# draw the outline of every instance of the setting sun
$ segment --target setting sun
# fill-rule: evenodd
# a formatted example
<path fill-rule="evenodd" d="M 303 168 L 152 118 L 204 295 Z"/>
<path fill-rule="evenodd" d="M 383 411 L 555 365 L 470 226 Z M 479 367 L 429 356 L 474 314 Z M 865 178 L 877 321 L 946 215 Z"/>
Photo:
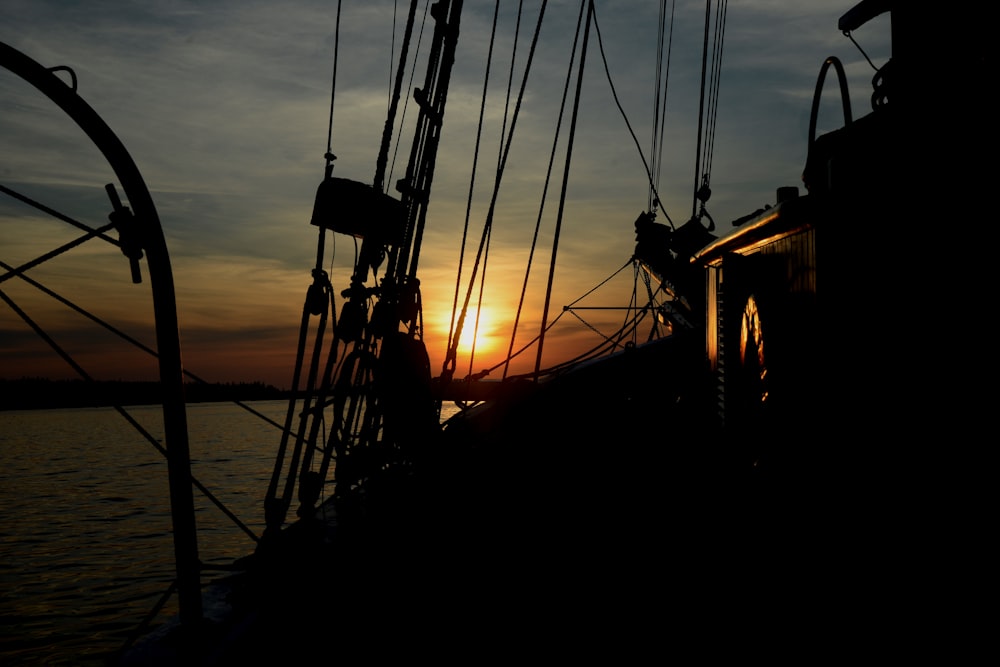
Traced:
<path fill-rule="evenodd" d="M 477 356 L 493 352 L 497 346 L 496 323 L 491 310 L 486 307 L 479 309 L 470 307 L 466 316 L 460 338 L 458 349 L 459 353 L 463 355 L 475 354 Z"/>

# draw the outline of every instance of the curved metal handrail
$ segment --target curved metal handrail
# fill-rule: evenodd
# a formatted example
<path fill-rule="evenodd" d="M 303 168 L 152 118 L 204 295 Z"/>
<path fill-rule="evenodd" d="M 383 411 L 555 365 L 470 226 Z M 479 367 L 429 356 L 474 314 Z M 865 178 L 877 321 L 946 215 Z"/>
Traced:
<path fill-rule="evenodd" d="M 180 619 L 182 623 L 197 623 L 202 617 L 198 548 L 195 522 L 185 401 L 174 283 L 164 235 L 151 195 L 134 161 L 119 139 L 94 109 L 78 95 L 75 74 L 70 85 L 54 73 L 68 69 L 64 67 L 47 68 L 11 46 L 0 42 L 0 65 L 33 86 L 65 112 L 86 134 L 105 157 L 119 180 L 134 215 L 133 223 L 138 243 L 146 256 L 153 300 L 160 380 L 163 390 L 163 411 L 177 572 Z"/>

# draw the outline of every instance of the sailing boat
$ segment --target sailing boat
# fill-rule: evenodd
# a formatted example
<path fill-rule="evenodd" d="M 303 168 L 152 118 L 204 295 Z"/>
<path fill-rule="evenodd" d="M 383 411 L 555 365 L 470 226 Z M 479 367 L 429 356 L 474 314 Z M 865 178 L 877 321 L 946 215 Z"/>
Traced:
<path fill-rule="evenodd" d="M 475 544 L 486 553 L 506 549 L 513 534 L 549 556 L 578 549 L 568 535 L 584 535 L 593 515 L 574 506 L 596 493 L 607 497 L 591 511 L 618 514 L 621 506 L 652 507 L 656 504 L 645 493 L 656 485 L 631 468 L 634 461 L 648 458 L 645 445 L 662 427 L 664 417 L 674 433 L 684 432 L 683 420 L 695 420 L 694 397 L 685 394 L 697 372 L 698 318 L 673 283 L 691 284 L 687 269 L 679 267 L 647 288 L 651 303 L 635 307 L 622 332 L 602 345 L 598 353 L 625 347 L 625 352 L 573 368 L 540 369 L 549 295 L 543 308 L 534 371 L 486 386 L 475 374 L 456 380 L 456 353 L 469 308 L 493 226 L 496 204 L 537 39 L 535 35 L 503 150 L 468 288 L 456 295 L 457 315 L 441 375 L 433 380 L 424 339 L 421 284 L 417 272 L 437 148 L 442 131 L 462 2 L 434 4 L 435 27 L 424 85 L 413 92 L 419 115 L 406 175 L 397 182 L 398 200 L 386 194 L 384 172 L 396 107 L 391 106 L 373 186 L 333 176 L 332 150 L 317 194 L 312 223 L 321 229 L 314 275 L 303 311 L 295 391 L 303 390 L 290 404 L 275 471 L 267 496 L 268 526 L 261 552 L 281 541 L 282 528 L 294 501 L 300 524 L 335 515 L 337 535 L 363 551 L 362 563 L 379 562 L 380 555 L 400 552 L 444 553 L 447 544 Z M 598 35 L 594 4 L 580 7 L 564 97 L 568 138 L 564 176 L 568 176 L 578 115 L 579 92 L 589 37 Z M 362 239 L 348 287 L 335 291 L 325 271 L 323 252 L 327 230 Z M 671 252 L 650 250 L 650 237 L 660 228 L 651 209 L 636 223 L 643 260 L 662 269 Z M 676 333 L 658 344 L 632 349 L 638 320 L 651 313 Z M 690 252 L 712 237 L 703 225 L 704 208 L 676 233 L 679 244 Z M 455 398 L 492 398 L 480 409 L 465 411 L 439 428 L 440 403 Z M 658 367 L 655 395 L 641 379 L 649 367 Z M 566 190 L 564 183 L 553 243 L 553 266 Z M 611 419 L 579 420 L 573 415 L 607 412 Z M 396 102 L 404 71 L 400 67 L 392 97 Z M 616 456 L 602 457 L 602 449 L 615 441 Z M 338 292 L 345 300 L 333 325 Z M 620 530 L 628 521 L 619 516 L 615 522 Z M 543 26 L 544 5 L 535 30 Z M 401 52 L 407 53 L 409 28 Z"/>
<path fill-rule="evenodd" d="M 855 147 L 890 137 L 889 156 L 901 147 L 883 113 L 816 144 L 807 167 L 808 196 L 788 199 L 742 224 L 735 234 L 712 242 L 700 211 L 668 234 L 644 210 L 634 226 L 640 237 L 635 257 L 644 273 L 655 277 L 662 301 L 648 308 L 669 323 L 672 335 L 545 376 L 540 366 L 488 388 L 473 376 L 459 378 L 454 350 L 471 311 L 459 309 L 444 371 L 435 383 L 423 339 L 421 283 L 416 276 L 427 211 L 462 2 L 434 4 L 435 37 L 425 83 L 414 96 L 420 116 L 406 175 L 392 197 L 379 166 L 374 186 L 335 176 L 331 149 L 311 220 L 320 236 L 312 284 L 305 299 L 295 397 L 290 404 L 267 501 L 268 531 L 232 595 L 261 616 L 268 631 L 316 641 L 329 620 L 355 625 L 386 602 L 415 615 L 426 600 L 445 598 L 455 612 L 447 620 L 468 631 L 476 614 L 517 602 L 518 614 L 539 625 L 554 612 L 579 631 L 610 630 L 616 641 L 626 627 L 652 637 L 650 618 L 631 603 L 636 590 L 656 590 L 665 559 L 662 524 L 670 507 L 670 536 L 688 550 L 688 566 L 723 547 L 788 543 L 787 522 L 769 513 L 766 529 L 748 519 L 780 508 L 782 484 L 767 486 L 767 499 L 755 494 L 759 471 L 778 471 L 803 458 L 786 456 L 791 432 L 817 417 L 831 425 L 831 409 L 805 397 L 834 374 L 809 339 L 787 347 L 781 343 L 827 330 L 831 304 L 815 300 L 815 281 L 805 280 L 795 299 L 758 256 L 780 255 L 793 239 L 808 239 L 831 227 L 830 219 L 861 203 L 869 163 L 852 160 Z M 329 231 L 362 240 L 347 286 L 336 288 L 324 267 L 323 249 Z M 490 398 L 439 429 L 439 403 L 455 396 L 464 402 Z M 737 450 L 761 428 L 779 444 L 769 452 Z M 179 545 L 180 579 L 198 562 Z M 580 14 L 584 44 L 595 16 L 588 3 Z M 312 613 L 309 601 L 333 601 L 333 612 Z M 708 294 L 696 293 L 694 274 L 707 276 Z M 833 309 L 845 306 L 847 290 L 833 292 Z M 884 6 L 866 1 L 860 15 L 878 13 Z M 668 255 L 650 241 L 670 238 Z M 752 553 L 739 552 L 741 569 L 754 560 Z M 889 212 L 878 205 L 865 216 L 875 219 Z M 476 282 L 455 297 L 468 303 Z M 848 281 L 847 270 L 832 267 L 837 281 Z M 845 23 L 851 31 L 866 23 L 855 16 Z M 833 234 L 838 254 L 850 244 Z M 188 583 L 181 598 L 199 599 Z M 848 175 L 848 186 L 825 178 Z M 810 472 L 821 456 L 808 454 Z M 851 357 L 841 349 L 833 361 Z M 803 359 L 797 374 L 785 374 Z"/>
<path fill-rule="evenodd" d="M 657 226 L 654 182 L 649 207 L 634 223 L 639 242 L 633 258 L 667 296 L 649 308 L 670 323 L 671 336 L 543 376 L 539 363 L 527 376 L 483 390 L 473 372 L 455 389 L 455 349 L 475 286 L 475 267 L 462 301 L 442 374 L 433 382 L 421 338 L 420 293 L 416 270 L 440 120 L 444 114 L 453 33 L 461 3 L 436 4 L 441 52 L 418 94 L 424 131 L 415 141 L 399 201 L 385 199 L 380 176 L 372 187 L 332 179 L 329 167 L 316 199 L 314 225 L 365 238 L 328 356 L 311 362 L 303 403 L 290 410 L 285 433 L 297 433 L 283 493 L 277 492 L 281 457 L 268 499 L 273 512 L 260 556 L 280 572 L 292 567 L 303 540 L 344 540 L 347 579 L 335 577 L 329 593 L 348 592 L 348 599 L 387 599 L 413 613 L 412 600 L 445 599 L 448 623 L 469 631 L 467 614 L 513 608 L 531 626 L 555 614 L 577 633 L 652 637 L 650 616 L 633 604 L 636 591 L 662 593 L 664 566 L 672 553 L 675 567 L 762 591 L 789 583 L 811 562 L 786 560 L 797 548 L 811 552 L 844 535 L 836 521 L 847 515 L 854 531 L 845 548 L 873 536 L 857 506 L 838 502 L 837 489 L 844 479 L 866 479 L 830 461 L 857 453 L 844 445 L 803 446 L 819 428 L 838 439 L 848 436 L 843 402 L 824 400 L 819 393 L 848 362 L 875 368 L 881 340 L 861 337 L 831 351 L 832 318 L 852 307 L 868 325 L 890 325 L 892 320 L 855 301 L 860 290 L 852 257 L 891 245 L 877 226 L 901 212 L 914 215 L 914 181 L 905 164 L 913 157 L 905 132 L 921 119 L 912 69 L 924 55 L 909 39 L 926 21 L 911 9 L 866 0 L 844 15 L 838 28 L 849 35 L 892 8 L 897 49 L 873 79 L 872 112 L 854 121 L 841 63 L 832 57 L 822 65 L 814 99 L 803 178 L 806 196 L 783 188 L 775 205 L 736 222 L 739 229 L 718 240 L 704 206 L 710 195 L 706 177 L 695 190 L 702 205 L 684 225 Z M 830 68 L 839 76 L 844 129 L 818 136 L 815 121 Z M 436 429 L 437 402 L 453 396 L 489 399 Z M 279 531 L 297 479 L 299 504 L 292 548 L 284 552 Z M 376 211 L 377 230 L 335 217 L 334 201 L 347 201 L 351 213 Z M 861 390 L 851 403 L 863 420 L 881 407 L 881 397 Z M 581 14 L 581 67 L 595 8 L 590 2 Z M 328 311 L 308 297 L 302 323 Z M 317 506 L 334 461 L 332 499 Z M 870 511 L 878 491 L 860 492 L 854 501 Z M 477 259 L 490 236 L 493 211 L 491 204 Z M 381 282 L 366 282 L 384 260 L 388 266 Z M 327 441 L 317 441 L 318 422 L 331 424 Z M 835 587 L 853 575 L 848 568 L 828 581 Z M 338 521 L 333 535 L 323 530 L 330 515 Z M 924 147 L 941 148 L 939 137 L 931 135 Z M 879 460 L 884 452 L 868 450 L 867 460 Z M 852 241 L 863 227 L 865 243 Z M 334 417 L 319 420 L 328 406 Z"/>

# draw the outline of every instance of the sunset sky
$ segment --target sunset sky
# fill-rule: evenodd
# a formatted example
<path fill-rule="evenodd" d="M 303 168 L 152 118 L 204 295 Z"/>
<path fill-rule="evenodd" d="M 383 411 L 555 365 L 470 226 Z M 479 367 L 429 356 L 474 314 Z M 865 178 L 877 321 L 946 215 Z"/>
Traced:
<path fill-rule="evenodd" d="M 323 175 L 333 70 L 337 1 L 101 1 L 6 0 L 0 7 L 0 40 L 46 66 L 70 65 L 78 76 L 78 91 L 119 136 L 138 165 L 156 203 L 173 264 L 185 367 L 208 381 L 263 381 L 286 388 L 290 383 L 299 319 L 315 256 L 317 229 L 309 224 L 315 190 Z M 854 2 L 765 0 L 729 6 L 708 210 L 724 234 L 732 220 L 772 203 L 778 186 L 800 185 L 813 89 L 823 59 L 836 54 L 847 68 L 855 117 L 868 112 L 873 70 L 855 46 L 837 30 L 837 20 Z M 591 34 L 549 319 L 628 262 L 634 248 L 633 220 L 648 204 L 648 185 L 639 153 L 610 93 L 595 34 Z M 498 204 L 491 243 L 477 369 L 494 365 L 507 347 L 552 143 L 579 2 L 549 1 Z M 494 2 L 466 0 L 421 258 L 425 334 L 435 374 L 440 371 L 454 293 Z M 5 70 L 0 71 L 0 184 L 31 195 L 95 227 L 105 222 L 110 208 L 102 187 L 113 179 L 92 147 L 45 98 Z M 407 2 L 343 0 L 332 145 L 336 176 L 372 182 Z M 666 214 L 679 226 L 691 216 L 705 2 L 677 0 L 675 12 L 659 190 Z M 30 271 L 28 275 L 152 346 L 148 284 L 132 286 L 126 261 L 115 247 L 95 241 Z M 598 0 L 597 17 L 614 86 L 648 160 L 651 152 L 658 2 Z M 96 378 L 154 378 L 151 362 L 105 335 L 17 278 L 0 286 Z M 470 219 L 470 245 L 478 244 L 495 173 L 518 3 L 503 0 Z M 80 234 L 0 194 L 0 259 L 14 267 Z M 76 376 L 4 303 L 0 303 L 0 377 Z M 537 334 L 566 139 L 559 143 L 520 338 Z M 601 340 L 594 332 L 566 315 L 546 345 L 546 362 L 555 362 Z M 348 285 L 356 246 L 350 236 L 327 242 L 326 264 L 337 292 Z M 876 66 L 889 57 L 889 21 L 884 15 L 854 35 Z M 516 93 L 541 3 L 526 1 L 514 63 Z M 603 306 L 628 304 L 633 276 L 629 269 L 586 302 Z M 828 77 L 819 127 L 830 130 L 843 124 L 833 75 Z M 402 175 L 416 114 L 411 104 L 403 120 L 404 135 L 390 183 Z"/>

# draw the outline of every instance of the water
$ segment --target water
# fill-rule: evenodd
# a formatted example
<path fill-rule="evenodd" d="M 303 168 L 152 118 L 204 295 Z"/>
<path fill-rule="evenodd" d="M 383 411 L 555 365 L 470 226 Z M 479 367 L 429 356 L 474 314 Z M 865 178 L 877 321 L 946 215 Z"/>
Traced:
<path fill-rule="evenodd" d="M 175 576 L 166 465 L 162 455 L 111 408 L 0 412 L 0 631 L 0 665 L 104 665 L 109 655 L 121 648 L 162 596 Z M 193 475 L 258 536 L 263 530 L 262 506 L 280 436 L 277 428 L 233 404 L 209 403 L 187 406 Z M 254 542 L 196 489 L 195 497 L 201 561 L 222 566 L 253 551 Z M 128 408 L 128 412 L 157 439 L 162 439 L 162 414 L 159 406 Z M 281 424 L 287 405 L 282 401 L 249 402 L 248 406 Z M 153 623 L 163 623 L 178 611 L 173 595 Z"/>
<path fill-rule="evenodd" d="M 162 455 L 111 408 L 0 412 L 0 627 L 0 662 L 4 665 L 102 665 L 109 653 L 119 649 L 164 593 L 174 577 L 174 569 L 166 465 Z M 277 429 L 233 404 L 189 404 L 188 415 L 193 474 L 259 536 L 263 528 L 262 504 L 280 435 Z M 196 490 L 195 495 L 201 560 L 223 565 L 252 551 L 254 542 Z M 162 438 L 162 417 L 159 406 L 127 410 L 155 437 Z M 250 406 L 281 423 L 287 404 L 279 401 L 253 402 Z M 177 612 L 174 595 L 155 621 L 160 624 Z"/>

